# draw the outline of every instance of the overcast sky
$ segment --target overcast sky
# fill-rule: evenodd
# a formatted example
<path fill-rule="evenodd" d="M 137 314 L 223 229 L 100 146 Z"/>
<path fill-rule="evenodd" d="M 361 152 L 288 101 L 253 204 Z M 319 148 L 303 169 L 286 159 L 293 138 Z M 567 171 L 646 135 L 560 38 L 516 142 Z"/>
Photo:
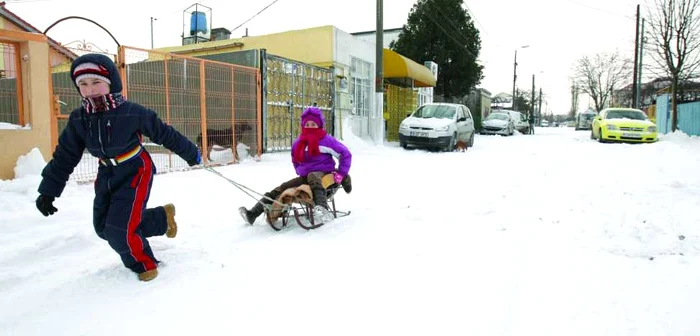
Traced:
<path fill-rule="evenodd" d="M 482 47 L 480 57 L 485 67 L 485 77 L 480 86 L 495 94 L 512 91 L 514 50 L 520 46 L 529 44 L 529 48 L 518 50 L 518 87 L 528 90 L 531 86 L 532 74 L 536 74 L 536 87 L 545 93 L 548 108 L 556 114 L 566 114 L 570 107 L 570 77 L 573 63 L 583 55 L 618 49 L 633 58 L 636 3 L 642 4 L 642 16 L 646 13 L 646 1 L 622 0 L 497 0 L 485 1 L 469 0 L 465 2 L 471 12 L 477 28 L 481 31 Z M 154 23 L 154 39 L 155 47 L 180 45 L 183 23 L 189 25 L 189 17 L 183 17 L 183 10 L 196 3 L 189 1 L 143 1 L 127 0 L 103 2 L 80 0 L 7 0 L 6 7 L 43 31 L 52 23 L 65 16 L 85 16 L 105 26 L 124 45 L 151 48 L 151 17 L 158 18 Z M 232 33 L 232 37 L 243 36 L 247 27 L 250 35 L 258 35 L 323 25 L 333 25 L 347 32 L 376 30 L 376 0 L 278 0 L 266 10 Z M 275 0 L 250 1 L 210 0 L 199 3 L 212 8 L 212 22 L 214 27 L 235 28 Z M 117 48 L 107 34 L 87 22 L 69 19 L 53 28 L 48 35 L 64 44 L 77 40 L 90 42 L 113 53 Z M 397 28 L 403 25 L 415 0 L 384 0 L 384 29 Z M 589 102 L 585 97 L 581 102 L 582 109 Z"/>

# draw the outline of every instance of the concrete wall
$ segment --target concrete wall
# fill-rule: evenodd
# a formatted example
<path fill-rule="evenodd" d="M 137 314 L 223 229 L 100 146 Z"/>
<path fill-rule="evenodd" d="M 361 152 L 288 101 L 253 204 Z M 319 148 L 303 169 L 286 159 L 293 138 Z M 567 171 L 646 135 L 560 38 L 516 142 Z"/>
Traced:
<path fill-rule="evenodd" d="M 401 30 L 394 30 L 390 31 L 385 31 L 383 37 L 383 48 L 389 48 L 389 44 L 393 41 L 398 40 L 399 35 L 401 32 Z M 376 41 L 376 32 L 373 32 L 365 34 L 360 34 L 354 35 L 358 38 L 374 45 L 375 45 Z"/>
<path fill-rule="evenodd" d="M 30 125 L 30 129 L 0 130 L 0 179 L 14 179 L 14 167 L 19 156 L 27 154 L 32 148 L 37 147 L 48 162 L 53 152 L 51 141 L 52 126 L 56 124 L 52 122 L 52 95 L 50 89 L 49 46 L 44 35 L 5 30 L 0 29 L 0 39 L 19 43 L 21 55 L 27 58 L 21 62 L 22 102 L 26 123 Z"/>
<path fill-rule="evenodd" d="M 333 59 L 333 26 L 322 26 L 311 28 L 258 36 L 252 36 L 235 39 L 221 40 L 188 45 L 163 48 L 157 50 L 184 54 L 190 56 L 197 56 L 215 54 L 243 50 L 266 49 L 269 54 L 281 56 L 298 61 L 319 66 L 331 66 Z M 242 46 L 236 46 L 236 43 L 242 43 Z"/>
<path fill-rule="evenodd" d="M 370 116 L 377 115 L 374 99 L 371 100 L 370 107 L 369 116 L 358 116 L 352 114 L 353 103 L 352 81 L 351 66 L 353 57 L 361 60 L 370 63 L 371 67 L 370 76 L 370 94 L 374 96 L 375 88 L 375 64 L 376 52 L 374 44 L 357 38 L 348 33 L 336 28 L 334 30 L 334 64 L 336 71 L 336 76 L 341 76 L 346 78 L 348 82 L 347 89 L 341 90 L 339 83 L 340 77 L 336 81 L 336 120 L 341 121 L 349 120 L 354 134 L 361 137 L 368 137 L 370 133 L 369 121 L 383 123 L 382 118 L 371 118 Z M 340 123 L 337 127 L 342 130 Z"/>

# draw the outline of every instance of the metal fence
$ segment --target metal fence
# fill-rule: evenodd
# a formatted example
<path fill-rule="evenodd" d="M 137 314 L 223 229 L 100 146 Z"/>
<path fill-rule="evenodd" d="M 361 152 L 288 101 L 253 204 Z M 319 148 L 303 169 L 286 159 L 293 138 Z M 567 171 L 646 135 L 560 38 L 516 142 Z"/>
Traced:
<path fill-rule="evenodd" d="M 278 56 L 267 54 L 263 49 L 261 59 L 264 79 L 263 88 L 266 93 L 264 111 L 264 123 L 265 133 L 264 144 L 267 152 L 272 152 L 290 150 L 294 140 L 300 133 L 300 117 L 303 109 L 309 106 L 318 106 L 324 113 L 326 131 L 330 134 L 334 134 L 335 116 L 333 103 L 335 94 L 334 86 L 333 69 L 323 68 Z"/>
<path fill-rule="evenodd" d="M 208 55 L 198 56 L 200 58 L 259 68 L 261 70 L 263 95 L 262 110 L 262 139 L 264 152 L 274 152 L 290 150 L 293 141 L 299 134 L 300 116 L 304 108 L 315 105 L 323 110 L 326 121 L 326 129 L 330 134 L 334 134 L 335 119 L 334 87 L 333 69 L 320 67 L 275 55 L 268 54 L 265 49 L 255 49 Z"/>
<path fill-rule="evenodd" d="M 261 82 L 260 71 L 254 68 L 144 49 L 121 46 L 116 58 L 124 85 L 123 92 L 129 100 L 155 111 L 163 121 L 171 125 L 201 148 L 204 161 L 208 163 L 228 164 L 236 162 L 245 154 L 259 157 L 263 148 L 260 142 L 261 121 Z M 53 73 L 54 94 L 58 96 L 60 113 L 58 117 L 58 135 L 65 125 L 67 116 L 74 107 L 80 106 L 80 96 L 70 80 L 70 73 Z M 170 151 L 144 137 L 143 144 L 149 150 L 159 173 L 188 169 L 186 162 Z M 97 160 L 86 153 L 71 178 L 80 181 L 89 181 L 93 179 L 98 167 Z"/>
<path fill-rule="evenodd" d="M 386 136 L 388 141 L 399 141 L 399 127 L 401 122 L 405 119 L 407 115 L 413 112 L 418 106 L 418 91 L 410 87 L 402 87 L 391 84 L 385 84 L 384 89 L 386 93 L 384 96 L 385 99 L 384 104 L 385 107 L 384 112 L 386 123 Z"/>
<path fill-rule="evenodd" d="M 698 136 L 700 135 L 700 102 L 691 102 L 689 103 L 682 103 L 677 105 L 677 118 L 678 116 L 677 128 L 685 133 L 689 135 Z M 670 94 L 663 94 L 656 97 L 656 122 L 659 133 L 667 133 L 671 132 L 672 120 L 672 108 L 670 98 L 671 98 Z"/>

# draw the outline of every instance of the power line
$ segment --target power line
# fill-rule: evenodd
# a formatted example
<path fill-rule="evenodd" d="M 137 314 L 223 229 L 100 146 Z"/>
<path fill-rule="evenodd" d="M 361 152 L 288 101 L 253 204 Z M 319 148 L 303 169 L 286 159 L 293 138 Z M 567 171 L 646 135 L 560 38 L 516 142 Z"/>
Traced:
<path fill-rule="evenodd" d="M 632 21 L 636 21 L 637 20 L 633 17 L 613 12 L 603 9 L 595 7 L 573 0 L 567 0 L 567 1 L 592 9 L 607 13 L 613 15 L 626 18 L 632 20 Z"/>
<path fill-rule="evenodd" d="M 6 0 L 4 1 L 8 4 L 19 4 L 26 3 L 41 2 L 50 1 L 48 0 Z"/>
<path fill-rule="evenodd" d="M 469 50 L 465 45 L 464 41 L 458 41 L 456 37 L 451 34 L 431 15 L 430 14 L 426 9 L 425 14 L 438 28 L 450 38 L 468 54 L 472 56 L 475 60 L 477 59 L 476 55 Z M 460 35 L 459 37 L 460 37 L 464 38 L 465 37 Z"/>
<path fill-rule="evenodd" d="M 280 0 L 274 0 L 273 2 L 269 4 L 257 13 L 239 25 L 230 31 L 232 32 L 236 30 L 260 14 L 274 4 Z"/>
<path fill-rule="evenodd" d="M 473 18 L 482 29 L 486 35 L 490 36 L 484 27 L 477 18 L 466 3 L 464 3 L 464 5 L 468 13 L 470 14 L 471 18 Z"/>

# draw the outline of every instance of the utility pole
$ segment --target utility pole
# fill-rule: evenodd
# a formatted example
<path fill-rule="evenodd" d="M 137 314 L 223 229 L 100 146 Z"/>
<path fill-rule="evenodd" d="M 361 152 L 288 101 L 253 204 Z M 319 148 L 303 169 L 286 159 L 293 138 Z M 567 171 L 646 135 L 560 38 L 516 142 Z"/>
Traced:
<path fill-rule="evenodd" d="M 639 30 L 640 8 L 639 3 L 636 8 L 636 17 L 635 40 L 635 48 L 633 77 L 632 94 L 632 108 L 637 108 L 637 89 L 638 81 L 637 83 L 638 75 L 638 65 L 639 65 L 638 61 L 639 51 L 638 53 L 639 47 Z"/>
<path fill-rule="evenodd" d="M 538 119 L 541 120 L 542 118 L 541 111 L 542 113 L 542 90 L 540 87 L 539 91 L 539 95 L 538 112 Z"/>
<path fill-rule="evenodd" d="M 572 83 L 571 88 L 571 106 L 570 108 L 569 117 L 575 117 L 575 106 L 574 87 L 575 83 Z"/>
<path fill-rule="evenodd" d="M 383 25 L 383 0 L 376 0 L 376 38 L 375 83 L 375 103 L 377 120 L 375 120 L 375 143 L 379 144 L 383 143 L 384 133 L 383 112 L 384 108 L 383 103 Z"/>
<path fill-rule="evenodd" d="M 153 28 L 153 22 L 158 18 L 150 17 L 151 39 L 151 49 L 154 49 L 154 45 Z"/>
<path fill-rule="evenodd" d="M 531 116 L 530 121 L 531 119 L 534 124 L 535 110 L 535 74 L 533 74 L 532 77 L 532 85 L 531 104 Z"/>
<path fill-rule="evenodd" d="M 638 53 L 639 53 L 638 74 L 637 83 L 638 83 L 636 96 L 636 100 L 635 107 L 640 109 L 642 102 L 642 73 L 643 65 L 642 58 L 643 60 L 644 40 L 644 26 L 645 20 L 643 17 L 641 26 L 639 46 Z"/>
<path fill-rule="evenodd" d="M 513 83 L 512 98 L 512 102 L 511 106 L 512 110 L 516 110 L 515 106 L 516 102 L 516 89 L 517 69 L 517 49 L 515 50 L 514 63 Z"/>
<path fill-rule="evenodd" d="M 610 96 L 609 100 L 608 107 L 614 107 L 614 93 L 613 88 L 611 85 L 609 96 Z"/>

